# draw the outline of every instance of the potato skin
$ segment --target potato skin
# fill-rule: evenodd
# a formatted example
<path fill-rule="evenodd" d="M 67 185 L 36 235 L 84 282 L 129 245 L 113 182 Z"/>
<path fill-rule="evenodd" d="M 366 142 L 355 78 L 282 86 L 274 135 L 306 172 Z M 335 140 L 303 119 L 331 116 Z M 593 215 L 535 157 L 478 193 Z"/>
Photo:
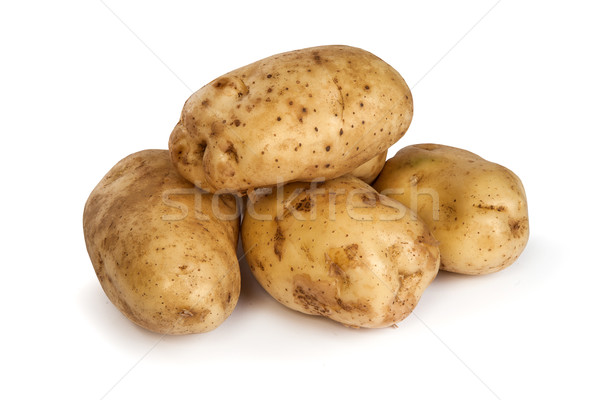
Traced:
<path fill-rule="evenodd" d="M 124 315 L 137 324 L 152 331 L 165 334 L 184 334 L 210 331 L 223 322 L 233 311 L 240 293 L 240 275 L 236 252 L 239 222 L 233 196 L 221 197 L 215 200 L 215 211 L 231 220 L 224 220 L 216 217 L 212 207 L 213 195 L 203 193 L 177 174 L 171 163 L 167 150 L 145 150 L 128 156 L 115 165 L 104 177 L 92 192 L 86 203 L 83 218 L 84 235 L 88 252 L 101 286 L 111 301 Z M 188 214 L 184 219 L 182 212 L 169 202 L 175 202 L 188 208 Z M 202 214 L 195 215 L 194 201 L 197 197 Z"/>
<path fill-rule="evenodd" d="M 411 91 L 399 73 L 386 63 L 367 51 L 347 46 L 323 46 L 293 51 L 272 56 L 230 72 L 214 80 L 193 94 L 185 103 L 181 116 L 170 137 L 169 146 L 173 162 L 180 174 L 198 186 L 212 192 L 221 190 L 243 194 L 252 189 L 293 181 L 308 181 L 318 177 L 329 179 L 343 175 L 380 154 L 403 136 L 410 124 L 413 112 Z"/>
<path fill-rule="evenodd" d="M 399 203 L 379 194 L 364 182 L 349 175 L 316 185 L 308 183 L 292 183 L 284 185 L 279 200 L 276 190 L 254 203 L 249 203 L 242 222 L 242 242 L 250 268 L 256 278 L 266 291 L 278 301 L 291 309 L 313 315 L 321 315 L 348 326 L 373 328 L 390 326 L 402 320 L 414 309 L 424 290 L 437 274 L 439 266 L 439 251 L 437 243 L 424 224 L 409 210 Z"/>
<path fill-rule="evenodd" d="M 371 184 L 377 177 L 383 168 L 385 164 L 387 155 L 387 150 L 386 150 L 374 158 L 361 165 L 353 170 L 350 174 L 351 175 L 360 179 L 366 183 Z"/>
<path fill-rule="evenodd" d="M 375 189 L 399 201 L 413 209 L 430 227 L 436 239 L 440 241 L 441 261 L 440 269 L 470 275 L 486 274 L 501 270 L 512 264 L 524 250 L 529 236 L 529 224 L 527 202 L 524 188 L 520 180 L 513 172 L 502 166 L 488 161 L 466 150 L 435 144 L 420 144 L 403 148 L 387 162 L 374 185 Z M 435 207 L 435 193 L 439 199 Z"/>

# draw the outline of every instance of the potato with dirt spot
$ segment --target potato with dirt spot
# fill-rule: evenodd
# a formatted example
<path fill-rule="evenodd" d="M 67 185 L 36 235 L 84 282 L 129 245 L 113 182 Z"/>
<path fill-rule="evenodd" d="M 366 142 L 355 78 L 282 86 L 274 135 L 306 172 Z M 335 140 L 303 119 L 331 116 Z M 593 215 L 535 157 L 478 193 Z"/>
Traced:
<path fill-rule="evenodd" d="M 252 189 L 293 181 L 310 181 L 315 178 L 331 179 L 346 174 L 380 154 L 401 138 L 409 127 L 413 112 L 411 91 L 399 73 L 381 59 L 364 50 L 347 46 L 323 46 L 293 51 L 272 56 L 230 72 L 214 80 L 196 92 L 186 101 L 179 120 L 170 137 L 169 146 L 173 163 L 182 176 L 202 188 L 212 192 L 221 190 L 243 194 Z"/>
<path fill-rule="evenodd" d="M 235 199 L 231 195 L 219 196 L 203 193 L 181 177 L 172 166 L 167 150 L 146 150 L 128 156 L 115 165 L 93 190 L 85 205 L 83 223 L 86 246 L 98 278 L 107 296 L 124 315 L 140 326 L 164 334 L 184 334 L 210 331 L 222 323 L 233 311 L 240 293 L 240 273 L 236 255 L 239 221 Z"/>
<path fill-rule="evenodd" d="M 403 148 L 387 162 L 383 170 L 374 184 L 375 189 L 401 202 L 412 209 L 425 221 L 440 244 L 441 258 L 441 269 L 459 273 L 475 275 L 498 271 L 512 264 L 524 250 L 529 236 L 529 224 L 527 202 L 524 188 L 520 180 L 513 172 L 502 166 L 488 161 L 466 150 L 435 144 L 420 144 Z"/>
<path fill-rule="evenodd" d="M 242 224 L 242 241 L 250 269 L 263 288 L 279 302 L 292 309 L 308 314 L 321 315 L 348 326 L 373 328 L 391 326 L 405 318 L 415 307 L 426 287 L 436 276 L 439 266 L 439 251 L 437 243 L 424 224 L 415 214 L 398 202 L 380 195 L 371 187 L 355 177 L 345 176 L 320 183 L 289 183 L 247 205 Z"/>
<path fill-rule="evenodd" d="M 366 183 L 371 184 L 377 177 L 383 168 L 385 164 L 387 155 L 387 150 L 382 153 L 358 167 L 349 174 L 360 179 Z"/>

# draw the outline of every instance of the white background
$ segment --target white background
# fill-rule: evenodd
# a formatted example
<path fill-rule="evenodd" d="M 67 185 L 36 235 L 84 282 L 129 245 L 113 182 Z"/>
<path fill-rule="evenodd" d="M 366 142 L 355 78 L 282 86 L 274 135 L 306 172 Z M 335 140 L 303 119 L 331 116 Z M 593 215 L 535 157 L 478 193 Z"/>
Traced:
<path fill-rule="evenodd" d="M 346 398 L 467 399 L 598 398 L 599 350 L 598 171 L 598 138 L 600 134 L 600 14 L 597 1 L 370 1 L 219 2 L 90 1 L 3 2 L 0 8 L 0 115 L 2 191 L 0 397 L 81 399 L 184 398 Z M 415 310 L 397 329 L 352 330 L 324 319 L 292 312 L 265 295 L 242 263 L 243 291 L 235 313 L 214 332 L 184 337 L 162 337 L 134 326 L 116 310 L 101 290 L 85 249 L 81 220 L 85 200 L 98 181 L 122 157 L 145 148 L 164 148 L 186 98 L 195 90 L 229 70 L 279 52 L 322 44 L 348 44 L 368 49 L 395 67 L 413 89 L 415 116 L 408 133 L 389 153 L 411 143 L 432 142 L 462 147 L 510 168 L 523 179 L 529 199 L 531 235 L 526 251 L 512 267 L 490 276 L 468 277 L 441 272 Z"/>

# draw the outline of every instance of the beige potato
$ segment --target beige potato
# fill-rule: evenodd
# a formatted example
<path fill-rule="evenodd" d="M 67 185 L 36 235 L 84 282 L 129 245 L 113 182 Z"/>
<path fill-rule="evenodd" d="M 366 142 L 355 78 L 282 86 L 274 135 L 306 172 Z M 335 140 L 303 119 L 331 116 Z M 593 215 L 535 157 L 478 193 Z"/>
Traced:
<path fill-rule="evenodd" d="M 316 178 L 330 179 L 346 174 L 380 154 L 403 136 L 411 122 L 413 110 L 411 93 L 401 75 L 389 65 L 369 52 L 348 46 L 321 46 L 274 55 L 221 76 L 194 93 L 185 103 L 180 118 L 170 137 L 169 146 L 173 162 L 180 174 L 198 186 L 212 192 L 221 190 L 243 194 L 252 189 L 293 181 L 310 181 Z"/>
<path fill-rule="evenodd" d="M 388 327 L 404 319 L 415 307 L 426 287 L 436 276 L 439 266 L 439 251 L 437 243 L 423 222 L 412 212 L 401 204 L 377 193 L 374 189 L 357 178 L 346 175 L 339 178 L 321 183 L 292 183 L 279 187 L 281 194 L 277 195 L 277 189 L 253 203 L 249 203 L 242 222 L 242 242 L 250 268 L 256 278 L 266 291 L 278 301 L 291 309 L 308 314 L 321 315 L 351 327 Z"/>
<path fill-rule="evenodd" d="M 93 190 L 86 203 L 83 218 L 85 240 L 88 252 L 101 285 L 110 300 L 126 317 L 146 329 L 165 334 L 184 334 L 210 331 L 223 322 L 233 311 L 240 293 L 240 275 L 236 252 L 239 222 L 235 199 L 231 196 L 215 196 L 202 192 L 178 175 L 166 150 L 145 150 L 126 157 L 113 167 Z"/>
<path fill-rule="evenodd" d="M 361 165 L 353 170 L 350 174 L 351 175 L 360 179 L 366 183 L 371 184 L 377 177 L 383 168 L 385 164 L 387 155 L 387 150 L 374 158 Z"/>
<path fill-rule="evenodd" d="M 401 202 L 412 209 L 425 221 L 440 244 L 441 258 L 441 269 L 466 274 L 484 274 L 498 271 L 512 264 L 524 250 L 529 236 L 529 224 L 526 195 L 521 181 L 513 172 L 502 166 L 488 161 L 466 150 L 435 144 L 420 144 L 404 148 L 388 161 L 374 184 L 375 189 Z"/>

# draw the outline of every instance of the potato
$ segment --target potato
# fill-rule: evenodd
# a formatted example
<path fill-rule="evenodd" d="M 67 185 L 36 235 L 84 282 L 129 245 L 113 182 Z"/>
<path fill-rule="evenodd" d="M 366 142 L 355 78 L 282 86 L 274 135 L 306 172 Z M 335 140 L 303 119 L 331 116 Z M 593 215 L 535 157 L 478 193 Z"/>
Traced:
<path fill-rule="evenodd" d="M 242 241 L 249 265 L 254 275 L 266 291 L 278 301 L 291 309 L 308 314 L 321 315 L 351 327 L 386 327 L 401 321 L 414 309 L 424 290 L 437 274 L 439 266 L 439 251 L 437 243 L 424 224 L 408 209 L 401 204 L 377 193 L 374 189 L 357 178 L 346 175 L 323 183 L 291 183 L 275 189 L 271 193 L 248 205 L 242 223 Z"/>
<path fill-rule="evenodd" d="M 228 73 L 214 80 L 196 92 L 186 101 L 179 120 L 170 137 L 169 146 L 173 162 L 180 174 L 198 186 L 212 192 L 223 191 L 243 194 L 252 189 L 293 181 L 310 181 L 316 178 L 330 179 L 346 174 L 384 151 L 403 136 L 411 122 L 413 110 L 411 93 L 403 78 L 391 66 L 367 51 L 347 46 L 323 46 L 288 52 L 269 57 Z"/>
<path fill-rule="evenodd" d="M 382 153 L 358 167 L 349 174 L 360 179 L 364 181 L 365 183 L 370 184 L 375 180 L 385 164 L 387 155 L 387 150 Z"/>
<path fill-rule="evenodd" d="M 401 202 L 416 212 L 427 224 L 440 244 L 441 258 L 441 269 L 466 274 L 486 274 L 500 270 L 510 265 L 519 257 L 526 245 L 529 235 L 529 224 L 526 195 L 521 181 L 513 172 L 502 166 L 488 161 L 466 150 L 435 144 L 420 144 L 404 148 L 388 161 L 374 185 L 375 189 Z"/>
<path fill-rule="evenodd" d="M 84 234 L 88 252 L 101 285 L 110 300 L 124 315 L 137 324 L 149 330 L 165 334 L 184 334 L 210 331 L 223 322 L 233 311 L 240 293 L 240 275 L 236 252 L 239 223 L 235 199 L 231 196 L 215 196 L 202 192 L 178 175 L 171 163 L 167 150 L 146 150 L 128 156 L 115 165 L 93 190 L 85 206 L 83 218 Z"/>

